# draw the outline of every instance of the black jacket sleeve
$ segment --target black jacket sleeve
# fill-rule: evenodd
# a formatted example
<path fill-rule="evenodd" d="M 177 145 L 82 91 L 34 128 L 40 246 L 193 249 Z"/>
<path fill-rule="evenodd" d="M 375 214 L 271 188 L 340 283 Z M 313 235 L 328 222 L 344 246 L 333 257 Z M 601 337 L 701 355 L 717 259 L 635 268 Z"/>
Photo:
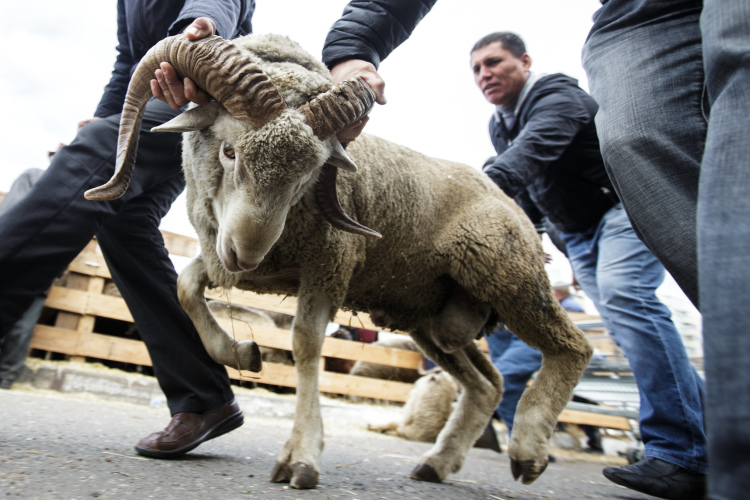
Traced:
<path fill-rule="evenodd" d="M 437 0 L 352 0 L 344 10 L 342 17 L 333 25 L 325 41 L 322 60 L 330 69 L 339 62 L 350 59 L 362 59 L 370 62 L 377 68 L 382 60 L 386 58 L 393 50 L 407 39 L 420 21 L 431 9 Z"/>
<path fill-rule="evenodd" d="M 245 9 L 254 8 L 254 0 L 249 2 L 234 0 L 214 0 L 210 2 L 203 0 L 186 0 L 177 19 L 169 29 L 169 35 L 175 35 L 180 33 L 194 20 L 200 17 L 206 17 L 212 19 L 216 25 L 216 34 L 225 39 L 235 38 L 239 21 L 245 18 Z M 246 27 L 240 35 L 248 34 L 252 31 Z"/>
<path fill-rule="evenodd" d="M 495 162 L 486 168 L 485 172 L 507 195 L 514 198 L 539 175 L 546 166 L 560 158 L 579 132 L 591 118 L 583 102 L 574 95 L 552 92 L 538 97 L 531 105 L 527 120 L 519 134 L 508 148 L 496 157 Z"/>
<path fill-rule="evenodd" d="M 127 28 L 124 0 L 118 0 L 117 9 L 117 30 L 118 44 L 116 49 L 118 54 L 115 63 L 110 82 L 106 86 L 101 100 L 94 114 L 95 117 L 104 118 L 121 112 L 130 78 L 131 69 L 135 63 L 131 51 Z"/>
<path fill-rule="evenodd" d="M 118 53 L 110 81 L 106 87 L 94 116 L 104 118 L 121 112 L 133 68 L 148 48 L 161 38 L 180 33 L 194 20 L 200 17 L 208 17 L 214 21 L 218 35 L 228 39 L 251 32 L 251 19 L 255 4 L 254 0 L 190 0 L 161 5 L 158 16 L 154 12 L 146 13 L 140 23 L 131 20 L 134 38 L 142 37 L 139 43 L 144 41 L 144 33 L 155 33 L 141 53 L 134 54 L 128 29 L 125 0 L 118 0 L 117 19 Z M 135 21 L 141 19 L 135 16 Z"/>

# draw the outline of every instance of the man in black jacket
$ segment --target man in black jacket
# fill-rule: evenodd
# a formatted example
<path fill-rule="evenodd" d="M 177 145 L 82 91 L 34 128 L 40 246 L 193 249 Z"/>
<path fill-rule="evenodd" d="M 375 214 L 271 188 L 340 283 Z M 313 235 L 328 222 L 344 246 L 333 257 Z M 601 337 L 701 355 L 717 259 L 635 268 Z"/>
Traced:
<path fill-rule="evenodd" d="M 177 301 L 176 274 L 157 225 L 186 185 L 181 170 L 180 135 L 149 133 L 150 128 L 174 117 L 178 113 L 156 99 L 147 103 L 140 135 L 137 167 L 128 191 L 122 198 L 108 202 L 87 201 L 82 193 L 107 181 L 113 173 L 120 116 L 131 71 L 148 49 L 163 38 L 184 31 L 194 40 L 214 33 L 230 39 L 250 32 L 254 0 L 169 1 L 118 0 L 118 54 L 109 84 L 92 119 L 84 121 L 75 140 L 55 154 L 48 169 L 27 195 L 0 218 L 0 336 L 4 336 L 24 312 L 95 235 L 114 279 L 127 303 L 151 357 L 155 373 L 173 416 L 167 428 L 140 441 L 135 449 L 143 455 L 165 458 L 182 455 L 205 441 L 235 429 L 243 424 L 243 415 L 235 401 L 225 368 L 215 363 L 206 352 L 193 325 Z"/>
<path fill-rule="evenodd" d="M 621 484 L 631 485 L 633 476 L 649 477 L 648 485 L 639 484 L 644 492 L 668 498 L 692 499 L 703 498 L 705 491 L 706 456 L 701 397 L 703 382 L 691 366 L 679 335 L 670 318 L 670 311 L 656 298 L 655 291 L 664 278 L 664 268 L 637 236 L 615 194 L 604 167 L 594 122 L 597 105 L 571 78 L 561 74 L 543 76 L 531 72 L 531 59 L 522 40 L 512 33 L 493 33 L 479 40 L 471 50 L 471 64 L 476 84 L 496 110 L 490 121 L 490 136 L 498 155 L 484 170 L 505 193 L 531 203 L 559 230 L 576 278 L 586 293 L 593 301 L 627 357 L 638 382 L 641 398 L 639 423 L 646 456 L 643 463 L 621 468 L 606 468 L 605 477 Z"/>

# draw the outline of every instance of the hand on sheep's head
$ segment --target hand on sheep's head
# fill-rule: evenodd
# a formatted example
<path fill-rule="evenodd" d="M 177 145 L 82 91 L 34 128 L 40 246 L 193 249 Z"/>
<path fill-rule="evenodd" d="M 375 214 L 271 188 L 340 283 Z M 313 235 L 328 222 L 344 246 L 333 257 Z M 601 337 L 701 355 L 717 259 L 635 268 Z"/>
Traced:
<path fill-rule="evenodd" d="M 201 105 L 205 105 L 209 103 L 211 97 L 197 86 L 190 78 L 180 79 L 172 65 L 166 62 L 162 62 L 159 69 L 155 70 L 155 78 L 150 81 L 151 89 L 153 96 L 169 104 L 171 108 L 176 110 L 191 102 Z M 189 41 L 195 41 L 217 33 L 214 21 L 206 17 L 196 18 L 184 31 Z"/>
<path fill-rule="evenodd" d="M 375 66 L 371 63 L 363 60 L 355 59 L 351 59 L 337 64 L 330 70 L 335 84 L 358 76 L 363 78 L 368 85 L 372 88 L 376 96 L 376 103 L 383 105 L 387 102 L 384 93 L 385 82 L 376 71 Z M 351 124 L 339 132 L 336 136 L 341 143 L 347 143 L 356 139 L 361 133 L 370 117 L 366 116 L 361 119 Z"/>

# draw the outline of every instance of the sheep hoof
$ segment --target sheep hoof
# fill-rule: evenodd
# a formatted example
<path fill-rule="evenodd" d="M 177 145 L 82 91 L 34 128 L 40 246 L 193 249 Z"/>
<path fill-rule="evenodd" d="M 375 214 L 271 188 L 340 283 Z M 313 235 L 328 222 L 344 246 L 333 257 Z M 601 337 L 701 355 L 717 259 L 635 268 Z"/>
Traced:
<path fill-rule="evenodd" d="M 533 483 L 545 470 L 549 462 L 549 458 L 545 456 L 544 458 L 531 460 L 519 460 L 511 459 L 511 471 L 514 479 L 517 480 L 521 478 L 523 484 L 527 485 Z"/>
<path fill-rule="evenodd" d="M 313 489 L 317 487 L 319 474 L 314 468 L 304 463 L 299 462 L 292 465 L 292 469 L 293 473 L 290 485 L 292 488 L 299 489 Z"/>
<path fill-rule="evenodd" d="M 243 341 L 236 344 L 235 355 L 235 360 L 238 364 L 240 370 L 247 370 L 253 372 L 260 372 L 262 369 L 262 360 L 259 346 L 253 341 Z"/>
<path fill-rule="evenodd" d="M 420 464 L 411 472 L 410 478 L 421 481 L 437 483 L 441 483 L 442 480 L 434 469 L 430 465 L 426 464 Z"/>
<path fill-rule="evenodd" d="M 277 462 L 271 474 L 270 481 L 274 483 L 287 483 L 291 481 L 292 475 L 292 469 L 287 462 Z"/>

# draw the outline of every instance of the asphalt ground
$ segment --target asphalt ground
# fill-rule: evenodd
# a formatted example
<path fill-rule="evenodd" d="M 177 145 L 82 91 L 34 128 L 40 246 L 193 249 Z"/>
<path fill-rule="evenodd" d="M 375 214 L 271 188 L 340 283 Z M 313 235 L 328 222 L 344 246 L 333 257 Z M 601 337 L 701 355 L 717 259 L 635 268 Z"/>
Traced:
<path fill-rule="evenodd" d="M 147 459 L 136 454 L 133 447 L 137 440 L 167 425 L 169 418 L 168 410 L 152 397 L 151 405 L 120 401 L 111 390 L 105 397 L 87 392 L 65 392 L 36 388 L 31 381 L 0 392 L 0 497 L 32 499 L 147 498 L 174 499 L 335 499 L 358 500 L 459 499 L 529 499 L 615 499 L 638 500 L 654 498 L 615 485 L 602 476 L 601 469 L 608 465 L 623 465 L 623 460 L 613 456 L 591 456 L 565 450 L 553 450 L 557 459 L 534 484 L 526 486 L 511 479 L 508 456 L 484 449 L 472 449 L 462 469 L 440 485 L 409 480 L 409 472 L 431 445 L 367 431 L 367 423 L 381 423 L 398 417 L 399 407 L 357 404 L 324 398 L 323 409 L 326 442 L 321 461 L 320 483 L 316 490 L 295 490 L 268 480 L 279 450 L 291 432 L 294 396 L 280 396 L 257 389 L 236 388 L 236 395 L 245 415 L 245 424 L 235 431 L 201 445 L 183 458 L 170 460 Z M 87 376 L 95 386 L 96 373 Z"/>

